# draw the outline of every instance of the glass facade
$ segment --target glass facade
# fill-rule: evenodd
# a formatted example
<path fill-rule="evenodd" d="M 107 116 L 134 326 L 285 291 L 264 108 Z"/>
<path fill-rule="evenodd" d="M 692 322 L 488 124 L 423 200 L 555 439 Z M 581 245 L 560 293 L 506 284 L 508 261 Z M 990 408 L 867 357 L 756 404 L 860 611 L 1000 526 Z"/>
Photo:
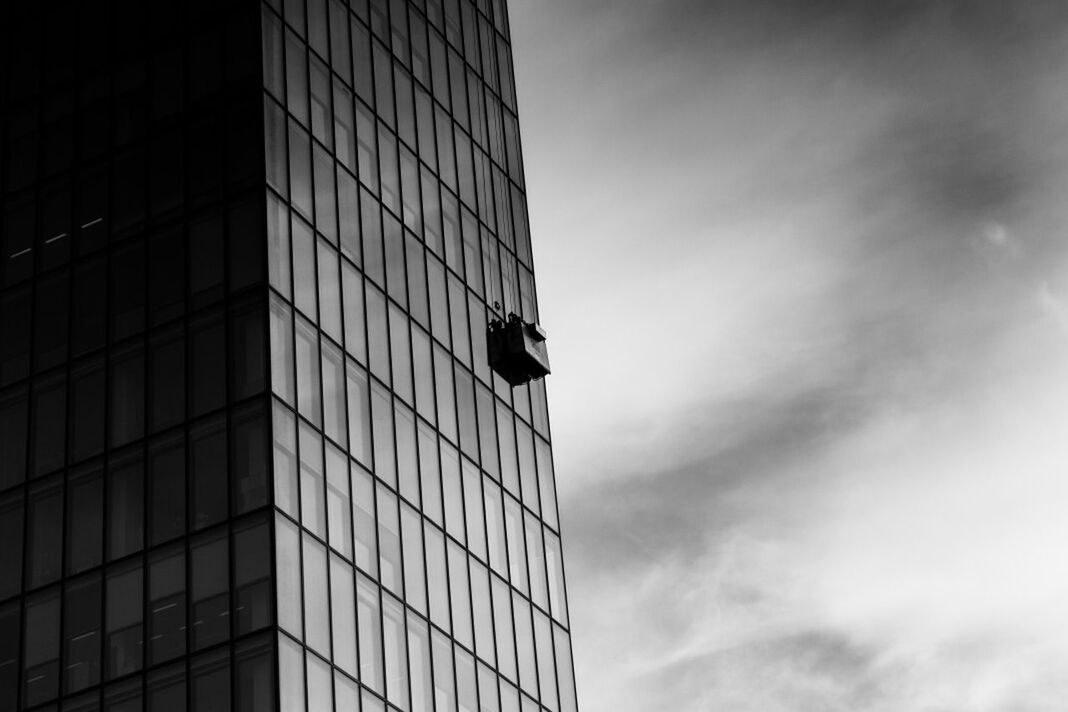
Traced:
<path fill-rule="evenodd" d="M 130 0 L 79 0 L 9 10 L 3 19 L 0 196 L 0 710 L 375 710 L 478 712 L 575 711 L 576 703 L 544 383 L 511 388 L 487 367 L 485 329 L 491 318 L 509 312 L 538 321 L 504 0 L 201 0 L 158 7 Z"/>

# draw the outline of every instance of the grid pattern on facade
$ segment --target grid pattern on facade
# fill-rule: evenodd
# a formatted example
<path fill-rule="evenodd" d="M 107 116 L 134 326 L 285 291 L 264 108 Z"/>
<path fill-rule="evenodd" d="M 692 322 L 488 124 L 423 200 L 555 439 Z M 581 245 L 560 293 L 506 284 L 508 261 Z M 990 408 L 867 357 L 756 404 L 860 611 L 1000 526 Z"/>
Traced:
<path fill-rule="evenodd" d="M 272 705 L 275 653 L 270 512 L 265 280 L 258 13 L 246 3 L 168 3 L 170 16 L 147 12 L 144 2 L 85 0 L 15 8 L 5 5 L 3 49 L 0 268 L 0 709 L 109 710 L 263 709 Z"/>
<path fill-rule="evenodd" d="M 281 708 L 291 710 L 376 709 L 509 712 L 576 709 L 544 385 L 509 389 L 486 365 L 485 326 L 495 313 L 516 312 L 531 322 L 537 319 L 504 2 L 292 1 L 263 3 L 262 26 L 273 409 Z"/>

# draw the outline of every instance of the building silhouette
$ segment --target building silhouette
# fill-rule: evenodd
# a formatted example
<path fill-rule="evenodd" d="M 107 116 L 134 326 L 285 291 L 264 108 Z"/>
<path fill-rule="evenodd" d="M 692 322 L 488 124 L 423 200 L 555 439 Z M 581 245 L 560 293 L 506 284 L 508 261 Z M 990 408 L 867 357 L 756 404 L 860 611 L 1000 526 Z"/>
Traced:
<path fill-rule="evenodd" d="M 486 324 L 511 312 L 533 324 L 537 313 L 505 0 L 196 0 L 156 3 L 126 0 L 5 3 L 0 15 L 0 710 L 299 711 L 575 712 L 576 705 L 545 392 L 541 380 L 513 388 L 487 366 Z"/>

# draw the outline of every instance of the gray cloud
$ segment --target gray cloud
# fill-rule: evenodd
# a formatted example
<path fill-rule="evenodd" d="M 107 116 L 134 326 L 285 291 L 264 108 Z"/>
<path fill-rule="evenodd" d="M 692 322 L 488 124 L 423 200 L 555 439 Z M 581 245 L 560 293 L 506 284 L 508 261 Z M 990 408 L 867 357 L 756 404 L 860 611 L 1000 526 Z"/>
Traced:
<path fill-rule="evenodd" d="M 1067 501 L 1050 476 L 1065 464 L 1052 423 L 1068 414 L 1055 386 L 1058 354 L 1068 357 L 1063 328 L 1068 279 L 1063 192 L 1068 185 L 1066 5 L 1059 2 L 782 1 L 559 2 L 518 4 L 513 13 L 517 60 L 543 312 L 554 339 L 557 373 L 550 382 L 580 685 L 585 710 L 670 709 L 1035 712 L 1060 709 L 1068 652 L 1057 647 L 1061 624 L 1056 603 L 1061 567 L 1029 565 L 1061 531 L 1041 507 Z"/>

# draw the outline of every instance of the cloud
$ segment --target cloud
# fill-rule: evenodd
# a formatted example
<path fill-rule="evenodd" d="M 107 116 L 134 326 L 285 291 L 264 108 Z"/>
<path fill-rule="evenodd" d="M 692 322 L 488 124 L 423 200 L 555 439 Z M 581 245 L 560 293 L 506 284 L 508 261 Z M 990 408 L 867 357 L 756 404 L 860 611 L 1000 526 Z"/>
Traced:
<path fill-rule="evenodd" d="M 1044 712 L 1059 710 L 1068 687 L 1068 571 L 1056 549 L 1068 532 L 1062 423 L 1068 422 L 1068 344 L 1064 338 L 1068 251 L 1062 202 L 1068 179 L 1067 53 L 1059 39 L 1068 23 L 1063 3 L 940 2 L 578 2 L 516 5 L 517 65 L 542 310 L 556 369 L 550 388 L 580 693 L 586 711 L 661 709 Z"/>

